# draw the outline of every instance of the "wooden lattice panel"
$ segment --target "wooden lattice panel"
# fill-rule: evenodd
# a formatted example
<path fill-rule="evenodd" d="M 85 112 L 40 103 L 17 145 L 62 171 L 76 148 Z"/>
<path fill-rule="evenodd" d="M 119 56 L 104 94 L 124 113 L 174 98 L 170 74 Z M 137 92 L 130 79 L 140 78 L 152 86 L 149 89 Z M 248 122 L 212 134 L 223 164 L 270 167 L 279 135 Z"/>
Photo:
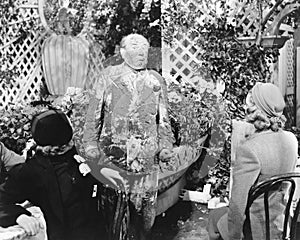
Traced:
<path fill-rule="evenodd" d="M 237 34 L 240 36 L 244 36 L 242 37 L 249 36 L 255 36 L 257 33 L 259 29 L 259 13 L 256 4 L 250 4 L 246 1 L 243 2 L 236 5 L 236 10 L 232 13 L 236 21 L 236 27 L 238 28 L 242 27 L 242 31 Z"/>
<path fill-rule="evenodd" d="M 190 80 L 194 74 L 194 70 L 199 62 L 201 49 L 194 47 L 193 39 L 186 36 L 178 36 L 178 38 L 174 40 L 174 46 L 171 50 L 166 46 L 162 46 L 168 49 L 163 49 L 164 54 L 163 55 L 163 76 L 168 82 L 177 80 L 181 80 L 185 82 L 190 82 Z"/>
<path fill-rule="evenodd" d="M 6 36 L 0 36 L 0 39 L 3 44 L 1 48 L 1 56 L 11 56 L 10 60 L 7 64 L 6 68 L 11 69 L 15 68 L 19 74 L 15 82 L 9 86 L 5 85 L 5 83 L 0 83 L 0 109 L 8 107 L 10 104 L 14 104 L 18 102 L 30 102 L 39 98 L 40 87 L 43 82 L 43 72 L 41 58 L 41 53 L 42 43 L 45 38 L 45 33 L 38 31 L 34 31 L 22 41 L 16 41 L 18 38 L 18 30 L 19 24 L 23 24 L 24 21 L 27 26 L 30 20 L 31 21 L 35 19 L 39 22 L 38 7 L 38 0 L 20 0 L 18 2 L 20 9 L 19 19 L 11 23 L 6 29 Z M 102 62 L 105 60 L 101 50 L 101 45 L 95 44 L 91 44 L 90 49 L 90 58 L 87 86 L 89 88 L 93 85 L 95 81 L 101 77 L 101 72 L 103 69 Z"/>
<path fill-rule="evenodd" d="M 291 87 L 295 86 L 294 71 L 294 48 L 293 39 L 290 40 L 286 42 L 287 52 L 288 53 L 287 56 L 287 87 Z"/>
<path fill-rule="evenodd" d="M 103 53 L 102 52 L 102 48 L 100 44 L 95 43 L 91 43 L 90 48 L 90 58 L 88 74 L 87 78 L 86 87 L 87 89 L 91 89 L 94 85 L 95 82 L 101 78 L 101 72 L 103 69 L 103 63 L 105 59 L 105 57 Z"/>
<path fill-rule="evenodd" d="M 285 115 L 287 119 L 287 121 L 286 125 L 288 126 L 292 126 L 294 125 L 295 115 L 295 79 L 294 68 L 295 70 L 294 61 L 294 40 L 292 39 L 287 41 L 284 47 L 280 52 L 281 56 L 280 55 L 279 68 L 279 80 L 281 81 L 280 85 L 282 85 L 284 89 L 283 90 L 283 94 L 284 92 L 286 102 Z"/>
<path fill-rule="evenodd" d="M 20 12 L 18 19 L 10 23 L 6 28 L 6 36 L 1 36 L 1 40 L 4 44 L 1 50 L 2 57 L 9 56 L 10 61 L 6 63 L 6 69 L 15 69 L 18 73 L 17 81 L 6 87 L 3 82 L 0 85 L 0 108 L 6 107 L 13 103 L 20 102 L 26 102 L 34 100 L 39 97 L 39 91 L 42 80 L 41 58 L 40 54 L 41 50 L 41 43 L 43 36 L 37 31 L 26 36 L 20 42 L 18 31 L 20 24 L 24 24 L 29 27 L 29 21 L 35 20 L 39 21 L 37 0 L 30 0 L 26 1 L 18 1 Z"/>

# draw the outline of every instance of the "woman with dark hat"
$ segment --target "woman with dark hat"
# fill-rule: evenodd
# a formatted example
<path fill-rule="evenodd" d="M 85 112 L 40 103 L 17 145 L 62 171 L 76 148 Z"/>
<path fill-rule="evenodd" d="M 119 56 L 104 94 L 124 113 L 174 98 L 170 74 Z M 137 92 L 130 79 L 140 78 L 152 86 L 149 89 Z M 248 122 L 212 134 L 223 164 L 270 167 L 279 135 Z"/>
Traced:
<path fill-rule="evenodd" d="M 238 240 L 242 239 L 242 232 L 245 215 L 245 211 L 249 189 L 255 182 L 259 182 L 265 179 L 278 174 L 282 174 L 295 171 L 298 154 L 298 143 L 296 138 L 292 133 L 282 130 L 286 119 L 283 115 L 285 104 L 283 97 L 278 87 L 270 83 L 256 83 L 247 96 L 246 102 L 247 112 L 247 116 L 246 120 L 254 125 L 255 129 L 255 133 L 249 136 L 238 148 L 236 154 L 236 160 L 233 166 L 233 179 L 231 191 L 231 196 L 228 208 L 220 208 L 210 212 L 208 229 L 210 239 Z M 283 226 L 283 219 L 284 199 L 285 189 L 281 191 L 272 193 L 269 197 L 270 221 L 271 239 L 282 239 L 281 234 Z M 263 195 L 255 201 L 250 210 L 251 218 L 251 228 L 256 230 L 253 233 L 253 239 L 266 239 L 265 232 Z"/>
<path fill-rule="evenodd" d="M 40 207 L 44 215 L 46 222 L 48 239 L 60 240 L 77 239 L 79 240 L 98 239 L 101 232 L 101 224 L 97 208 L 97 199 L 92 197 L 93 187 L 96 181 L 90 174 L 83 176 L 79 170 L 79 165 L 74 158 L 77 153 L 72 140 L 73 131 L 69 121 L 65 114 L 58 110 L 49 110 L 39 114 L 32 119 L 31 129 L 33 138 L 37 145 L 33 157 L 22 164 L 16 165 L 9 171 L 7 180 L 0 187 L 0 226 L 6 227 L 17 224 L 24 228 L 27 233 L 33 235 L 38 232 L 40 225 L 34 217 L 24 208 L 15 204 L 28 200 L 34 205 Z"/>

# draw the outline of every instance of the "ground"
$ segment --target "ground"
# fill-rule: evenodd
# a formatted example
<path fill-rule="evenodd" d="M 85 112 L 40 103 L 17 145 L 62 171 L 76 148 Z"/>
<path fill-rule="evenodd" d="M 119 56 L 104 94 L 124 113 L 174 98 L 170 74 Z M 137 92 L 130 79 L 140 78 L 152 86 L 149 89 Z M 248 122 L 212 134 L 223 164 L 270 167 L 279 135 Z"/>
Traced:
<path fill-rule="evenodd" d="M 155 223 L 153 227 L 151 240 L 208 240 L 208 236 L 206 228 L 207 224 L 208 214 L 207 205 L 192 202 L 180 201 L 165 212 L 165 215 L 161 215 L 156 218 Z"/>

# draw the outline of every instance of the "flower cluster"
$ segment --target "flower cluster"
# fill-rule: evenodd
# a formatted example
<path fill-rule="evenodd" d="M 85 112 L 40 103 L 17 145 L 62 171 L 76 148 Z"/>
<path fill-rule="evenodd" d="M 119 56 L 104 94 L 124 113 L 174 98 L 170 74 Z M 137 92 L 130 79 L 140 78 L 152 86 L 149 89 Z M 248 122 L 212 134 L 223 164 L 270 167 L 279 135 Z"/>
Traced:
<path fill-rule="evenodd" d="M 1 116 L 0 123 L 0 141 L 4 143 L 5 146 L 19 154 L 22 154 L 24 149 L 26 148 L 26 144 L 32 137 L 30 130 L 30 124 L 32 119 L 34 115 L 41 111 L 48 109 L 43 106 L 38 106 L 18 104 L 7 110 L 3 110 L 0 112 Z"/>
<path fill-rule="evenodd" d="M 213 122 L 216 108 L 216 103 L 218 94 L 213 83 L 207 82 L 201 78 L 195 78 L 197 79 L 194 83 L 184 82 L 172 82 L 168 89 L 169 115 L 171 119 L 171 123 L 176 140 L 176 145 L 188 145 L 197 147 L 197 140 L 207 134 Z"/>

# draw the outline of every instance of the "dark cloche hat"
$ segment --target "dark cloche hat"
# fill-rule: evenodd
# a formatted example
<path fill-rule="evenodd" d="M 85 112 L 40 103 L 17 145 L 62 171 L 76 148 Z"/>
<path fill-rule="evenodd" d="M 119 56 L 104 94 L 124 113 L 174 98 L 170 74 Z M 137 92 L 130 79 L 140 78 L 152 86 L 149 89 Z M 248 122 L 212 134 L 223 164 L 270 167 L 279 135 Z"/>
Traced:
<path fill-rule="evenodd" d="M 34 140 L 38 145 L 43 146 L 51 145 L 52 146 L 60 146 L 68 143 L 72 139 L 73 131 L 69 121 L 66 115 L 60 110 L 48 110 L 34 116 L 31 123 L 31 132 Z"/>

